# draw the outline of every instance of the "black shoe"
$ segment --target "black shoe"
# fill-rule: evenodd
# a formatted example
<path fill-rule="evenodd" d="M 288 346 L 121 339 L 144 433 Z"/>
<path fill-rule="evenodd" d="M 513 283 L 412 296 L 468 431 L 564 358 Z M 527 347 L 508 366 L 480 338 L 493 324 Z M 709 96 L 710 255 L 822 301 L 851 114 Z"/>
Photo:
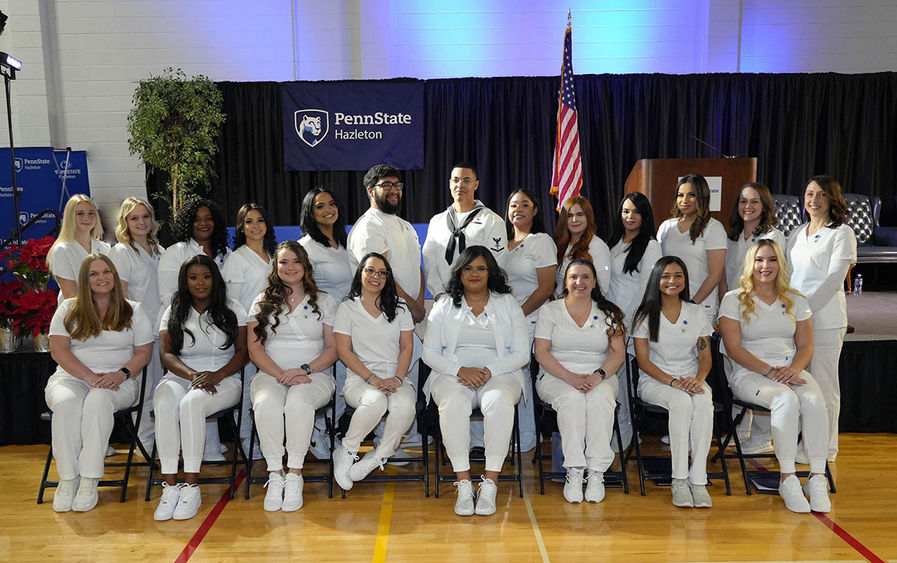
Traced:
<path fill-rule="evenodd" d="M 470 459 L 485 459 L 485 451 L 484 447 L 480 446 L 475 446 L 470 449 L 469 455 Z"/>

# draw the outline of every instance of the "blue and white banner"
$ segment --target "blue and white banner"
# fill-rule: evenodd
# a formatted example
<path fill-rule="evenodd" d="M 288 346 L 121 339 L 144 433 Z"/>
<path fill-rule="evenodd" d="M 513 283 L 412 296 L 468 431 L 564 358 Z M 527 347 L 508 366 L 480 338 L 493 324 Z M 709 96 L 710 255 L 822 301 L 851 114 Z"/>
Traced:
<path fill-rule="evenodd" d="M 23 225 L 45 209 L 53 209 L 61 213 L 70 196 L 77 193 L 90 195 L 85 151 L 56 150 L 49 147 L 27 147 L 15 149 L 15 162 L 19 192 L 19 225 Z M 0 148 L 0 241 L 10 238 L 15 223 L 9 148 Z M 23 235 L 23 239 L 40 238 L 49 233 L 56 224 L 51 216 L 43 216 Z"/>
<path fill-rule="evenodd" d="M 424 164 L 423 145 L 423 83 L 419 81 L 395 82 L 295 82 L 282 84 L 283 114 L 284 169 L 288 171 L 323 170 L 366 170 L 377 163 L 386 163 L 401 169 L 422 169 Z"/>

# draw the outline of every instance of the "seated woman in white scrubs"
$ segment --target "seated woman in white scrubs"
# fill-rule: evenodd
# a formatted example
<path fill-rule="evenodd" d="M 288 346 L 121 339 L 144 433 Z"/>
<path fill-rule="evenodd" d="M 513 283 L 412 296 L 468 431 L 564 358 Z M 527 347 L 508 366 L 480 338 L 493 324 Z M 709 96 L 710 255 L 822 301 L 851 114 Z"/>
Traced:
<path fill-rule="evenodd" d="M 743 185 L 738 193 L 730 218 L 725 274 L 719 286 L 720 300 L 728 291 L 738 289 L 748 250 L 756 241 L 763 239 L 775 240 L 783 250 L 787 247 L 784 234 L 776 228 L 777 221 L 774 203 L 770 190 L 763 183 L 751 182 Z M 773 451 L 771 441 L 769 416 L 763 415 L 754 416 L 752 412 L 748 411 L 737 428 L 743 453 L 768 453 Z"/>
<path fill-rule="evenodd" d="M 814 176 L 806 185 L 803 204 L 811 220 L 791 232 L 788 241 L 788 258 L 791 269 L 791 282 L 793 287 L 807 297 L 813 316 L 814 353 L 808 369 L 819 385 L 826 402 L 829 424 L 828 462 L 834 462 L 837 456 L 840 408 L 839 361 L 847 326 L 847 314 L 844 281 L 851 264 L 857 262 L 857 244 L 854 232 L 847 224 L 847 205 L 843 197 L 840 184 L 830 176 Z M 808 454 L 798 449 L 798 463 L 806 463 Z"/>
<path fill-rule="evenodd" d="M 256 298 L 249 311 L 248 330 L 248 345 L 250 357 L 259 369 L 251 383 L 251 394 L 260 445 L 269 473 L 263 510 L 289 512 L 299 510 L 303 503 L 302 493 L 303 487 L 302 471 L 314 424 L 315 411 L 329 403 L 335 391 L 334 379 L 329 369 L 338 357 L 332 330 L 337 304 L 331 296 L 318 290 L 313 278 L 313 270 L 305 250 L 296 241 L 283 241 L 276 249 L 266 288 Z M 286 440 L 287 474 L 283 475 L 284 440 Z"/>
<path fill-rule="evenodd" d="M 598 285 L 603 294 L 608 293 L 610 282 L 610 252 L 606 243 L 597 236 L 595 219 L 593 209 L 589 201 L 583 196 L 573 196 L 566 200 L 560 211 L 554 237 L 557 250 L 558 269 L 555 278 L 555 297 L 559 297 L 564 289 L 563 274 L 571 260 L 579 258 L 589 260 L 594 264 L 598 273 Z"/>
<path fill-rule="evenodd" d="M 76 297 L 64 300 L 52 318 L 49 335 L 52 359 L 59 365 L 45 387 L 45 399 L 52 413 L 52 443 L 59 479 L 53 503 L 55 512 L 86 512 L 96 507 L 98 482 L 104 473 L 104 455 L 113 426 L 114 411 L 129 407 L 138 401 L 141 371 L 150 359 L 153 343 L 152 328 L 139 303 L 127 301 L 113 262 L 104 254 L 91 254 L 82 262 L 77 278 L 78 291 Z"/>
<path fill-rule="evenodd" d="M 712 501 L 706 489 L 707 481 L 706 463 L 712 437 L 713 413 L 711 390 L 705 380 L 711 369 L 710 337 L 712 329 L 703 307 L 688 300 L 689 290 L 688 271 L 683 261 L 675 256 L 665 256 L 655 264 L 641 303 L 634 316 L 633 335 L 639 368 L 638 393 L 642 400 L 668 409 L 668 423 L 672 469 L 672 503 L 679 507 L 711 507 Z"/>
<path fill-rule="evenodd" d="M 771 427 L 781 474 L 779 492 L 789 510 L 796 512 L 829 512 L 831 507 L 827 492 L 827 482 L 824 474 L 828 444 L 828 420 L 824 401 L 818 385 L 806 369 L 813 355 L 813 334 L 810 308 L 806 298 L 789 286 L 789 276 L 781 247 L 772 239 L 761 239 L 749 248 L 738 288 L 725 294 L 720 309 L 720 327 L 726 354 L 734 363 L 728 377 L 733 394 L 740 399 L 761 405 L 771 410 Z M 808 504 L 795 473 L 795 459 L 799 432 L 811 461 L 811 474 L 805 488 L 810 500 Z"/>
<path fill-rule="evenodd" d="M 710 189 L 705 178 L 698 174 L 690 174 L 681 178 L 676 187 L 676 199 L 671 218 L 663 222 L 658 229 L 657 238 L 661 244 L 664 256 L 678 256 L 687 267 L 692 294 L 689 299 L 702 306 L 711 325 L 715 322 L 719 303 L 718 287 L 724 276 L 727 247 L 726 232 L 722 224 L 710 215 Z"/>
<path fill-rule="evenodd" d="M 85 194 L 75 194 L 66 203 L 58 237 L 48 252 L 47 263 L 50 271 L 60 288 L 59 301 L 77 296 L 77 282 L 81 265 L 88 254 L 98 253 L 108 255 L 111 249 L 110 245 L 102 241 L 103 231 L 99 213 L 93 201 Z"/>
<path fill-rule="evenodd" d="M 382 470 L 387 459 L 395 453 L 404 435 L 410 428 L 416 412 L 416 391 L 407 377 L 411 363 L 413 347 L 413 321 L 408 306 L 398 296 L 392 270 L 384 256 L 377 253 L 368 253 L 362 257 L 348 295 L 338 308 L 334 330 L 340 359 L 348 369 L 343 393 L 347 404 L 355 410 L 341 444 L 334 452 L 334 477 L 344 490 L 350 490 L 355 482 L 364 479 L 377 467 Z M 377 427 L 385 414 L 386 418 L 380 442 L 359 461 L 357 456 L 361 443 L 367 435 Z"/>
<path fill-rule="evenodd" d="M 197 255 L 184 262 L 179 273 L 178 289 L 162 316 L 160 323 L 161 360 L 167 372 L 153 394 L 157 448 L 164 488 L 153 518 L 157 521 L 189 519 L 196 515 L 202 502 L 198 480 L 205 440 L 206 417 L 238 403 L 241 391 L 240 371 L 248 360 L 246 345 L 246 312 L 236 299 L 228 299 L 225 283 L 214 261 L 205 255 Z M 185 484 L 178 486 L 177 481 L 178 457 L 180 452 L 183 458 Z"/>
<path fill-rule="evenodd" d="M 487 248 L 477 245 L 464 249 L 453 267 L 445 295 L 434 304 L 429 316 L 422 359 L 433 369 L 427 384 L 427 392 L 437 404 L 445 448 L 457 477 L 457 496 L 454 513 L 462 516 L 495 514 L 496 509 L 497 481 L 508 450 L 513 429 L 514 408 L 525 388 L 524 367 L 529 363 L 530 351 L 524 314 L 511 292 L 503 272 Z M 469 425 L 471 412 L 477 405 L 484 416 L 485 472 L 475 499 L 470 476 L 469 451 Z"/>
<path fill-rule="evenodd" d="M 585 501 L 597 503 L 604 499 L 604 473 L 613 461 L 614 455 L 610 447 L 619 385 L 616 373 L 623 364 L 625 357 L 625 330 L 622 311 L 602 295 L 597 285 L 597 276 L 592 262 L 578 259 L 571 262 L 566 271 L 563 299 L 556 300 L 544 306 L 536 327 L 535 354 L 541 368 L 535 388 L 541 398 L 552 405 L 556 412 L 567 474 L 563 495 L 568 502 L 579 503 L 583 500 L 583 472 L 588 468 L 588 481 L 585 494 Z"/>

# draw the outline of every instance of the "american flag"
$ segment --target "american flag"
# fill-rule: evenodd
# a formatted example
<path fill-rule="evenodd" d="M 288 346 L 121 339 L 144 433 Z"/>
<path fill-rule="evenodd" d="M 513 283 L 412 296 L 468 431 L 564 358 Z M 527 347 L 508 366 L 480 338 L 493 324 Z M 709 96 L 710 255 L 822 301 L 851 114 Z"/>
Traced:
<path fill-rule="evenodd" d="M 569 197 L 579 195 L 582 184 L 582 170 L 574 80 L 572 61 L 572 29 L 568 23 L 564 38 L 564 47 L 557 124 L 556 141 L 554 155 L 551 193 L 558 197 L 558 212 Z"/>

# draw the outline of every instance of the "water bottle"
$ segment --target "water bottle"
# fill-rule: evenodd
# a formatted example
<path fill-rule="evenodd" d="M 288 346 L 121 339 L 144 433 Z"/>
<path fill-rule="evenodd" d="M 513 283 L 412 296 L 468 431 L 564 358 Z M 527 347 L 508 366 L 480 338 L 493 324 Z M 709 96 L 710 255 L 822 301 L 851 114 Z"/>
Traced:
<path fill-rule="evenodd" d="M 863 279 L 861 274 L 858 274 L 854 281 L 854 285 L 853 294 L 858 296 L 862 295 L 863 289 Z"/>

